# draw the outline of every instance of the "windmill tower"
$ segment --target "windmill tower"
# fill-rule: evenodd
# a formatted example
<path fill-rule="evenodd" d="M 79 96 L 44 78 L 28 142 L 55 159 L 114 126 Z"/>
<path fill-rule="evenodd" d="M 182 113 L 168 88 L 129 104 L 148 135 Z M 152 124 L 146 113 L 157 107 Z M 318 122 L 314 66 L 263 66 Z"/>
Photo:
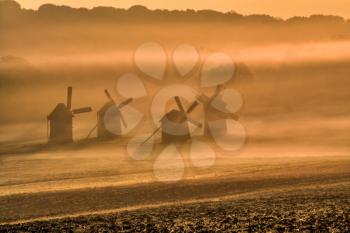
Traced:
<path fill-rule="evenodd" d="M 234 114 L 230 113 L 226 106 L 226 104 L 219 95 L 222 89 L 222 85 L 218 85 L 213 95 L 209 97 L 203 94 L 197 96 L 198 101 L 202 103 L 204 108 L 204 135 L 208 136 L 212 136 L 212 135 L 209 128 L 209 122 L 213 122 L 216 121 L 220 124 L 216 124 L 215 127 L 216 134 L 219 135 L 217 134 L 225 135 L 227 131 L 227 127 L 225 119 L 231 119 L 238 120 L 238 116 Z M 215 100 L 215 106 L 213 103 Z"/>
<path fill-rule="evenodd" d="M 188 122 L 193 124 L 200 128 L 202 127 L 202 124 L 192 119 L 188 115 L 198 106 L 198 102 L 192 103 L 189 108 L 185 111 L 180 99 L 177 95 L 175 99 L 178 109 L 174 109 L 170 111 L 163 116 L 160 121 L 160 127 L 153 132 L 153 133 L 144 143 L 154 136 L 155 134 L 161 130 L 161 142 L 167 144 L 177 142 L 185 142 L 191 138 L 190 131 L 189 132 Z"/>
<path fill-rule="evenodd" d="M 97 113 L 97 123 L 92 130 L 88 134 L 87 138 L 89 138 L 93 131 L 97 128 L 97 137 L 100 139 L 112 139 L 118 136 L 122 135 L 122 124 L 127 129 L 127 124 L 123 115 L 121 109 L 133 101 L 132 97 L 122 102 L 117 105 L 116 103 L 107 90 L 104 91 L 109 101 L 105 103 L 101 109 Z"/>
<path fill-rule="evenodd" d="M 59 103 L 54 109 L 47 117 L 48 123 L 48 135 L 49 143 L 53 143 L 57 144 L 73 142 L 73 125 L 72 121 L 75 114 L 79 114 L 93 111 L 92 110 L 91 107 L 80 108 L 71 110 L 72 96 L 72 87 L 68 87 L 67 94 L 67 106 L 63 103 Z"/>

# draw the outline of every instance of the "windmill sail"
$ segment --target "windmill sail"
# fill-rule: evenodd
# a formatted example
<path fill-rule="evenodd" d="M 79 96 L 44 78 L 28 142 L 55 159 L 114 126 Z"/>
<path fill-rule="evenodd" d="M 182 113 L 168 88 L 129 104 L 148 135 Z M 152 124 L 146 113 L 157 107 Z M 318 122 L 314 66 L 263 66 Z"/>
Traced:
<path fill-rule="evenodd" d="M 216 90 L 215 88 L 215 93 L 210 97 L 209 97 L 204 94 L 197 95 L 197 100 L 201 102 L 202 103 L 207 106 L 208 105 L 210 105 L 213 100 L 219 95 L 223 87 L 222 85 L 217 85 Z"/>
<path fill-rule="evenodd" d="M 134 99 L 130 98 L 122 102 L 118 105 L 119 110 L 120 109 L 131 103 L 133 100 Z"/>
<path fill-rule="evenodd" d="M 127 128 L 127 124 L 125 119 L 122 113 L 120 113 L 120 118 L 122 123 L 125 128 Z"/>
<path fill-rule="evenodd" d="M 191 118 L 187 117 L 187 120 L 191 123 L 198 127 L 198 128 L 202 128 L 202 124 L 195 120 Z"/>
<path fill-rule="evenodd" d="M 67 90 L 67 107 L 70 111 L 71 108 L 72 100 L 72 88 L 70 85 Z"/>
<path fill-rule="evenodd" d="M 198 105 L 198 102 L 196 101 L 187 109 L 186 113 L 188 114 L 192 112 Z"/>
<path fill-rule="evenodd" d="M 178 107 L 181 112 L 185 112 L 185 111 L 181 102 L 180 98 L 177 96 L 175 96 L 175 100 Z"/>
<path fill-rule="evenodd" d="M 84 107 L 86 108 L 81 108 L 72 110 L 73 115 L 74 114 L 78 114 L 90 112 L 92 111 L 92 108 L 90 107 Z"/>
<path fill-rule="evenodd" d="M 107 89 L 105 89 L 105 93 L 107 97 L 110 101 L 115 102 L 111 96 Z"/>
<path fill-rule="evenodd" d="M 188 121 L 196 126 L 200 128 L 202 127 L 202 124 L 191 118 L 187 116 L 186 116 Z M 196 100 L 188 109 L 186 112 L 186 114 L 190 114 L 198 105 L 198 103 Z"/>

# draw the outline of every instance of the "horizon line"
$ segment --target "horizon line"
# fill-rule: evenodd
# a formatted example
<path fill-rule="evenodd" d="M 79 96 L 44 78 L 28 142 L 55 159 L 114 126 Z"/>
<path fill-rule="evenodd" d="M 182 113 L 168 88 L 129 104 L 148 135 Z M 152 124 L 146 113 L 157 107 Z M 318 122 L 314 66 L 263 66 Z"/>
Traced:
<path fill-rule="evenodd" d="M 21 7 L 21 9 L 38 11 L 42 6 L 47 5 L 51 5 L 59 7 L 67 7 L 73 9 L 83 9 L 92 10 L 101 7 L 118 9 L 127 10 L 136 6 L 140 6 L 145 8 L 151 11 L 158 11 L 156 10 L 165 11 L 170 11 L 168 12 L 177 11 L 183 12 L 192 11 L 196 12 L 205 11 L 210 11 L 219 13 L 224 14 L 237 14 L 243 16 L 269 16 L 275 19 L 280 20 L 278 19 L 285 21 L 289 19 L 296 18 L 309 18 L 313 16 L 322 16 L 337 17 L 341 18 L 346 21 L 350 21 L 350 16 L 349 18 L 344 16 L 335 14 L 319 13 L 315 12 L 310 14 L 302 15 L 297 15 L 282 17 L 267 13 L 247 13 L 249 14 L 241 13 L 233 9 L 225 11 L 216 9 L 204 8 L 200 9 L 188 8 L 184 9 L 180 8 L 154 8 L 141 4 L 135 4 L 128 7 L 121 7 L 110 5 L 100 5 L 88 7 L 89 6 L 84 6 L 78 7 L 65 4 L 59 4 L 47 2 L 39 5 L 38 7 L 25 7 L 19 2 L 15 0 L 9 0 L 18 3 Z M 0 1 L 7 1 L 5 0 L 0 0 Z"/>
<path fill-rule="evenodd" d="M 281 17 L 273 15 L 266 13 L 256 13 L 244 14 L 234 10 L 224 11 L 206 8 L 200 9 L 186 8 L 188 9 L 179 9 L 157 8 L 150 8 L 144 5 L 138 4 L 133 5 L 127 8 L 125 7 L 120 7 L 104 5 L 100 5 L 92 7 L 76 7 L 63 4 L 46 3 L 39 5 L 36 9 L 34 8 L 26 8 L 21 6 L 21 9 L 28 10 L 38 11 L 42 6 L 47 5 L 51 5 L 59 7 L 67 7 L 73 9 L 81 9 L 92 10 L 96 8 L 110 8 L 117 9 L 126 10 L 126 11 L 134 7 L 141 6 L 139 7 L 144 7 L 148 10 L 153 12 L 158 10 L 163 11 L 173 12 L 176 11 L 185 12 L 192 11 L 197 12 L 206 11 L 210 11 L 222 14 L 235 14 L 240 15 L 245 17 L 252 16 L 268 16 L 273 18 L 277 20 L 281 20 L 286 21 L 293 18 L 309 18 L 313 16 L 336 17 L 342 18 L 345 21 L 350 21 L 350 19 L 340 15 L 330 14 L 318 13 L 314 13 L 307 15 L 297 15 L 286 17 Z"/>

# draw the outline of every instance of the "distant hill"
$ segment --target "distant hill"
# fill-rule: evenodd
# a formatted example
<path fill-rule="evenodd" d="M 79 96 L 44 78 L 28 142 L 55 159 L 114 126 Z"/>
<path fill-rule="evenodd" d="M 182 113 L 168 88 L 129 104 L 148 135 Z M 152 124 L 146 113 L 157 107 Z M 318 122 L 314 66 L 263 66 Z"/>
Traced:
<path fill-rule="evenodd" d="M 1 57 L 0 58 L 0 66 L 20 66 L 25 67 L 23 66 L 28 66 L 30 65 L 28 61 L 21 57 L 13 56 L 3 56 Z"/>
<path fill-rule="evenodd" d="M 13 82 L 17 82 L 18 80 L 25 79 L 29 79 L 38 78 L 40 73 L 39 72 L 35 67 L 30 64 L 27 60 L 21 57 L 13 56 L 4 56 L 0 57 L 0 84 L 3 85 L 8 84 L 6 83 L 10 81 Z"/>
<path fill-rule="evenodd" d="M 125 9 L 109 7 L 96 7 L 92 9 L 80 8 L 72 8 L 68 6 L 59 6 L 51 4 L 45 4 L 40 6 L 38 10 L 30 10 L 21 8 L 20 4 L 12 0 L 0 0 L 0 23 L 19 22 L 23 22 L 29 20 L 40 22 L 50 20 L 59 23 L 68 22 L 74 20 L 85 21 L 89 20 L 100 21 L 111 21 L 122 22 L 129 21 L 156 22 L 160 23 L 169 21 L 204 22 L 248 23 L 259 24 L 300 24 L 304 23 L 309 24 L 350 24 L 348 20 L 338 16 L 314 15 L 307 17 L 295 17 L 285 20 L 267 15 L 249 15 L 245 16 L 232 11 L 224 13 L 212 10 L 188 10 L 184 11 L 176 10 L 150 10 L 143 6 L 138 5 Z"/>
<path fill-rule="evenodd" d="M 21 57 L 13 56 L 3 56 L 1 57 L 0 58 L 0 73 L 16 73 L 25 71 L 33 71 L 34 69 L 34 67 L 25 59 Z"/>

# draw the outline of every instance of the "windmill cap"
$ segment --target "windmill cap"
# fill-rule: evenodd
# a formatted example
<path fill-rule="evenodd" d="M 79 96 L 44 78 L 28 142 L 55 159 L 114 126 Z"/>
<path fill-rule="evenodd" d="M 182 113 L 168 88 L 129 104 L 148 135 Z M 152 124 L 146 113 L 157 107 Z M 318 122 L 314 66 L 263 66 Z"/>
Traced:
<path fill-rule="evenodd" d="M 52 119 L 62 117 L 73 117 L 73 115 L 72 113 L 67 107 L 64 103 L 60 103 L 58 104 L 57 104 L 53 111 L 48 115 L 47 119 L 51 120 Z"/>

